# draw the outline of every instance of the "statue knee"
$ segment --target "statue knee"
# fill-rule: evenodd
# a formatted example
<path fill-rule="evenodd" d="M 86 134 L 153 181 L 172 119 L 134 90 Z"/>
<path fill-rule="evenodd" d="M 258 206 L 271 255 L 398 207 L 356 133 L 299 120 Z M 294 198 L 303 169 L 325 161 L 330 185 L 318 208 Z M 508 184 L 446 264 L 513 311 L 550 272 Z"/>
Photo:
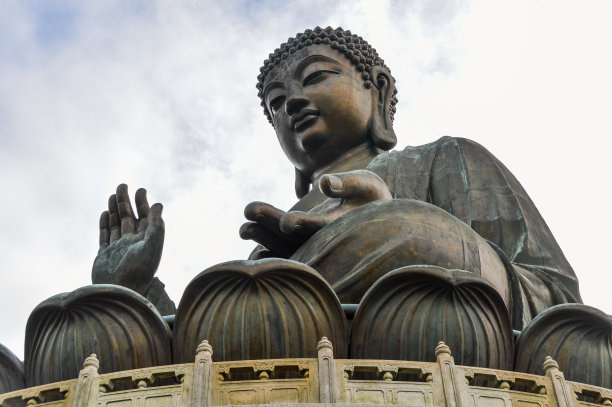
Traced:
<path fill-rule="evenodd" d="M 395 269 L 413 265 L 429 265 L 452 269 L 466 270 L 481 276 L 494 287 L 508 307 L 510 303 L 510 288 L 504 265 L 497 254 L 488 243 L 466 224 L 438 207 L 421 201 L 402 199 L 371 202 L 350 212 L 323 228 L 312 237 L 293 255 L 293 259 L 309 265 L 321 273 L 332 284 L 342 303 L 358 303 L 369 288 L 381 277 Z"/>

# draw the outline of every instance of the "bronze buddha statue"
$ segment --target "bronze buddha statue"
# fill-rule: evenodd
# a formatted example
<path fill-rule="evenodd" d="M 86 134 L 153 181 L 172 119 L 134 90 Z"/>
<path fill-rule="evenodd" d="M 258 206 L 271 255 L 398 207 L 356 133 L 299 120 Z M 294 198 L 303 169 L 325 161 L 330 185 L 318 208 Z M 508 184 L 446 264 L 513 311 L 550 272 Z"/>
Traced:
<path fill-rule="evenodd" d="M 445 137 L 428 144 L 391 152 L 397 141 L 393 128 L 397 90 L 389 69 L 368 42 L 344 29 L 318 28 L 297 34 L 272 53 L 261 68 L 257 86 L 264 112 L 275 131 L 282 148 L 295 168 L 297 203 L 287 212 L 262 202 L 253 202 L 244 209 L 248 221 L 240 228 L 240 237 L 259 243 L 249 260 L 218 265 L 201 272 L 187 288 L 178 307 L 172 340 L 174 364 L 188 359 L 199 341 L 209 338 L 220 360 L 242 358 L 305 357 L 300 347 L 291 347 L 306 334 L 336 337 L 339 355 L 360 358 L 431 360 L 433 345 L 443 339 L 454 351 L 459 363 L 506 369 L 527 365 L 532 353 L 545 352 L 535 333 L 544 326 L 554 338 L 569 338 L 563 331 L 576 322 L 550 323 L 551 318 L 558 322 L 566 303 L 581 303 L 577 278 L 535 205 L 510 171 L 486 149 L 472 140 Z M 154 275 L 162 253 L 164 234 L 161 203 L 149 207 L 144 189 L 136 193 L 136 214 L 132 208 L 125 184 L 118 187 L 100 221 L 100 249 L 92 270 L 92 283 L 120 284 L 149 299 L 162 313 L 173 314 L 175 307 Z M 580 305 L 572 305 L 571 318 L 598 325 L 592 348 L 602 350 L 612 323 Z M 339 303 L 358 305 L 350 330 Z M 563 342 L 555 349 L 557 361 L 575 345 Z M 607 384 L 609 379 L 591 375 L 582 381 Z M 528 334 L 514 345 L 513 331 L 526 330 Z M 598 372 L 607 375 L 605 366 Z"/>
<path fill-rule="evenodd" d="M 374 49 L 363 39 L 344 30 L 326 28 L 298 34 L 274 52 L 263 65 L 257 86 L 265 113 L 274 127 L 283 150 L 296 169 L 296 191 L 300 201 L 287 213 L 263 203 L 251 203 L 244 212 L 249 221 L 241 230 L 242 237 L 255 240 L 262 245 L 251 257 L 280 256 L 297 260 L 315 268 L 331 283 L 342 302 L 358 303 L 366 291 L 379 277 L 396 268 L 408 265 L 432 265 L 477 273 L 495 286 L 512 314 L 514 328 L 519 330 L 542 310 L 560 303 L 581 302 L 575 274 L 535 206 L 513 175 L 488 151 L 473 141 L 446 137 L 430 144 L 387 153 L 396 143 L 393 120 L 397 98 L 394 78 Z M 373 204 L 357 216 L 350 211 L 372 202 L 390 199 L 403 201 Z M 354 230 L 346 230 L 349 223 Z"/>

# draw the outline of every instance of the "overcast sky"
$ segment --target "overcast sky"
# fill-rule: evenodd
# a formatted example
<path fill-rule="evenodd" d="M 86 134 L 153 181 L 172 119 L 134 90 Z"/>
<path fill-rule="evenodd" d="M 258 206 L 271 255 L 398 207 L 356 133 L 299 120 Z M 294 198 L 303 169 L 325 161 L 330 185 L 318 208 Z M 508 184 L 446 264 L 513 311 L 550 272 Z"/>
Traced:
<path fill-rule="evenodd" d="M 188 282 L 200 271 L 222 261 L 246 258 L 254 245 L 237 237 L 245 204 L 259 199 L 287 209 L 295 201 L 292 170 L 260 108 L 255 85 L 261 62 L 283 41 L 306 28 L 340 26 L 363 36 L 378 50 L 397 80 L 399 102 L 395 124 L 400 146 L 425 144 L 446 135 L 473 139 L 488 148 L 517 176 L 544 217 L 579 278 L 584 302 L 612 315 L 610 251 L 612 224 L 609 214 L 612 123 L 612 56 L 610 52 L 612 3 L 608 1 L 326 1 L 118 1 L 0 1 L 0 271 L 0 341 L 22 358 L 25 326 L 30 311 L 46 298 L 90 283 L 91 266 L 97 252 L 99 215 L 118 183 L 128 183 L 132 196 L 138 187 L 147 187 L 150 203 L 163 202 L 167 239 L 158 275 L 177 304 Z"/>

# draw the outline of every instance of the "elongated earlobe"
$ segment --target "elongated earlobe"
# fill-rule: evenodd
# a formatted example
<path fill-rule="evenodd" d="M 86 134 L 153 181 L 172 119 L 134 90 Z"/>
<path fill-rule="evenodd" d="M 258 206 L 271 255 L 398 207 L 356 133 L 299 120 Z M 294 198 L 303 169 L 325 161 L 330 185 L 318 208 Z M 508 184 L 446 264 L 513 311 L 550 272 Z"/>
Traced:
<path fill-rule="evenodd" d="M 296 167 L 295 172 L 295 191 L 298 198 L 301 198 L 309 192 L 310 186 L 310 178 L 302 174 Z"/>
<path fill-rule="evenodd" d="M 372 99 L 372 106 L 373 112 L 371 126 L 371 136 L 372 140 L 377 147 L 383 150 L 389 150 L 395 146 L 397 142 L 397 138 L 393 129 L 393 124 L 391 116 L 391 103 L 395 89 L 395 82 L 388 69 L 379 65 L 373 68 L 371 73 L 374 85 L 378 91 L 378 97 Z"/>

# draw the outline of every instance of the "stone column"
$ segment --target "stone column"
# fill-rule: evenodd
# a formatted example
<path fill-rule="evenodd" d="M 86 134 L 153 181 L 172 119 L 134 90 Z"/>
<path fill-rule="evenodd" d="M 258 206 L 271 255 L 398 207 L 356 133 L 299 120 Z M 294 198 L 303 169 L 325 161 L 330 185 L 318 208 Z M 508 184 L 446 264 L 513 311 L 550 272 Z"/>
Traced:
<path fill-rule="evenodd" d="M 456 385 L 454 358 L 452 357 L 450 348 L 443 342 L 439 342 L 438 346 L 435 349 L 435 353 L 437 361 L 439 364 L 442 384 L 446 407 L 462 407 L 461 398 L 461 394 L 459 394 L 459 390 Z"/>
<path fill-rule="evenodd" d="M 576 398 L 572 390 L 564 378 L 563 374 L 559 369 L 558 363 L 549 356 L 547 356 L 543 364 L 546 376 L 550 378 L 552 385 L 553 393 L 556 404 L 560 407 L 573 407 L 577 406 Z"/>
<path fill-rule="evenodd" d="M 206 407 L 210 405 L 211 397 L 210 391 L 211 381 L 212 359 L 213 349 L 206 339 L 196 348 L 196 353 L 193 374 L 193 383 L 191 403 L 191 407 Z"/>
<path fill-rule="evenodd" d="M 71 405 L 73 407 L 84 407 L 97 405 L 97 398 L 99 391 L 98 386 L 94 386 L 94 381 L 98 375 L 99 361 L 94 353 L 85 359 L 82 370 L 80 371 Z"/>
<path fill-rule="evenodd" d="M 335 403 L 337 400 L 337 391 L 335 371 L 335 362 L 333 356 L 333 348 L 331 342 L 324 336 L 318 343 L 318 374 L 319 396 L 319 403 Z"/>

